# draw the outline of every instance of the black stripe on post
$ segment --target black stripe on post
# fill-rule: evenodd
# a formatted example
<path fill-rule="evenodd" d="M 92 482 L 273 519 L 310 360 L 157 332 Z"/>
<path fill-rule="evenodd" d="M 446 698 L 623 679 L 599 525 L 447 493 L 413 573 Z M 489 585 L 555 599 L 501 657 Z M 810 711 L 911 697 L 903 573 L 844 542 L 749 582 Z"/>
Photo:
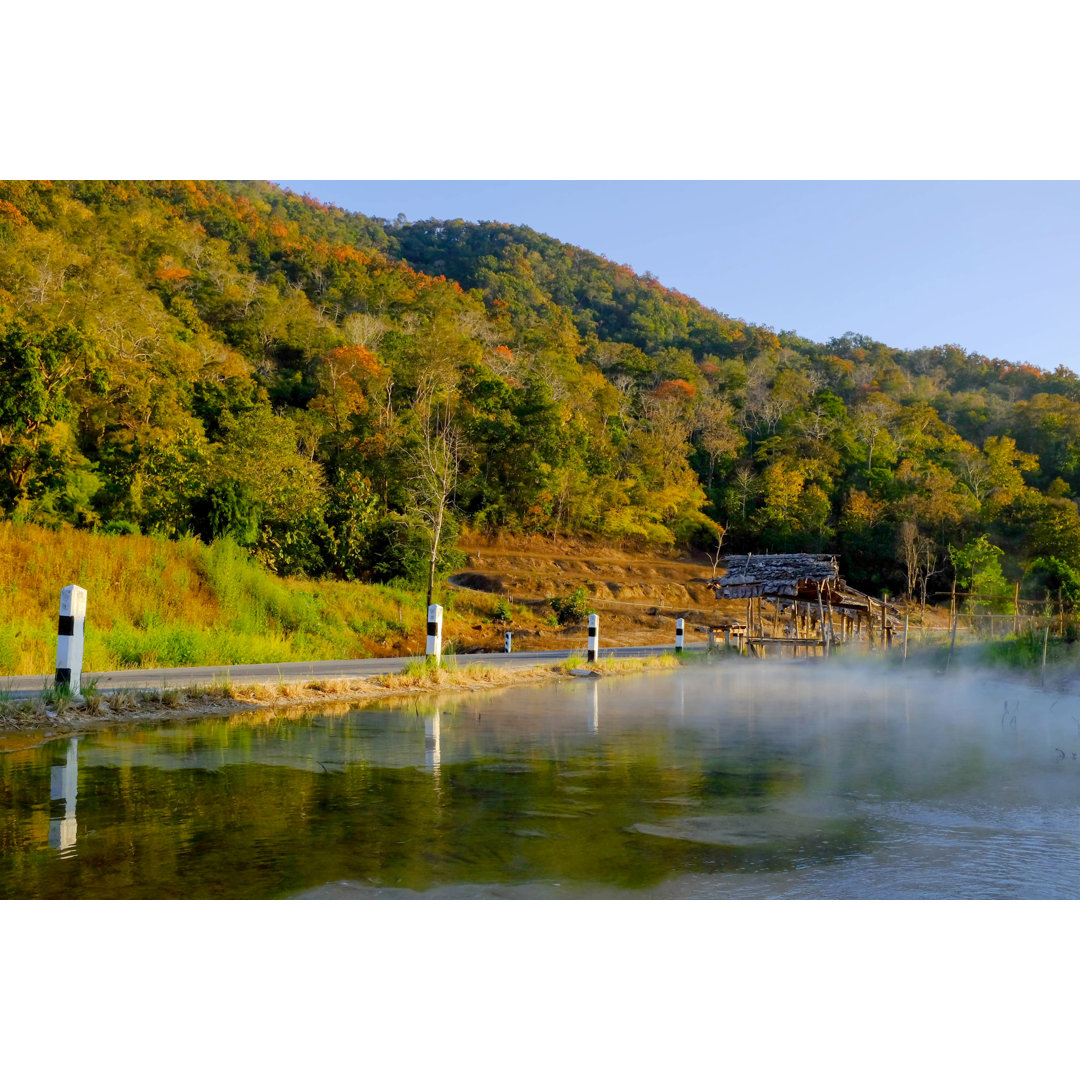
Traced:
<path fill-rule="evenodd" d="M 70 686 L 71 678 L 71 668 L 57 668 L 55 673 L 54 684 L 57 686 Z"/>
<path fill-rule="evenodd" d="M 434 636 L 438 634 L 438 623 L 435 621 L 427 621 L 427 634 L 430 636 Z"/>
<path fill-rule="evenodd" d="M 58 621 L 58 636 L 73 636 L 74 632 L 74 616 L 68 615 L 60 615 Z"/>

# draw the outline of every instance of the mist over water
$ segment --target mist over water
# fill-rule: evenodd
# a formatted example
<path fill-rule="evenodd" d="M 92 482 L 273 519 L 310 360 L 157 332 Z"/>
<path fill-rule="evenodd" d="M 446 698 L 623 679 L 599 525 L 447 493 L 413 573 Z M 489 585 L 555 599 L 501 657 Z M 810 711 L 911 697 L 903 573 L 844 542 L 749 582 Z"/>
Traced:
<path fill-rule="evenodd" d="M 0 755 L 0 897 L 327 897 L 1080 898 L 1080 697 L 1030 688 L 982 674 L 949 677 L 884 671 L 874 663 L 786 663 L 727 660 L 674 673 L 573 682 L 285 719 L 250 714 L 58 740 L 40 748 Z"/>

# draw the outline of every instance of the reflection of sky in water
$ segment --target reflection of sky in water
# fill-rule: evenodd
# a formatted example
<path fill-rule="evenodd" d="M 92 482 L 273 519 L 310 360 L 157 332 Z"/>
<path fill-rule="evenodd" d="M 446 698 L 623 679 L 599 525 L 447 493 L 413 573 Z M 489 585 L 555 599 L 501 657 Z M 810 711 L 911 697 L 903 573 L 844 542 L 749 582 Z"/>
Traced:
<path fill-rule="evenodd" d="M 895 675 L 841 665 L 774 665 L 732 661 L 678 673 L 574 682 L 292 719 L 253 715 L 86 736 L 0 757 L 0 896 L 128 896 L 443 895 L 918 897 L 1080 897 L 1080 760 L 1080 711 L 1065 698 L 995 682 Z"/>

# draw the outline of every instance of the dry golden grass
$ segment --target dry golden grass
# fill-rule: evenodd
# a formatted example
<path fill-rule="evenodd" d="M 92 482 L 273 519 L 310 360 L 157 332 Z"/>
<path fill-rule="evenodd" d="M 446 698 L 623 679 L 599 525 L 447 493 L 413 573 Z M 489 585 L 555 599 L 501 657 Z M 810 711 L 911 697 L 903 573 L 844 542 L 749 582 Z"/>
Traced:
<path fill-rule="evenodd" d="M 137 692 L 125 690 L 103 693 L 90 686 L 83 702 L 68 698 L 45 695 L 19 699 L 0 698 L 0 725 L 12 729 L 44 728 L 58 722 L 77 730 L 95 726 L 92 722 L 162 718 L 171 715 L 227 710 L 230 705 L 264 712 L 275 708 L 282 717 L 303 715 L 304 709 L 316 704 L 320 710 L 345 710 L 358 700 L 406 700 L 420 693 L 437 701 L 439 696 L 473 690 L 494 689 L 569 677 L 569 669 L 588 666 L 577 658 L 557 664 L 528 667 L 500 668 L 485 664 L 458 666 L 452 662 L 438 667 L 419 659 L 402 672 L 355 680 L 343 679 L 237 686 L 225 683 Z M 592 667 L 600 673 L 613 675 L 678 668 L 683 662 L 669 653 L 654 657 L 605 660 Z"/>
<path fill-rule="evenodd" d="M 47 626 L 52 633 L 42 636 L 20 635 L 17 666 L 9 674 L 29 674 L 51 670 L 55 659 L 55 625 L 60 589 L 66 584 L 79 583 L 93 599 L 90 613 L 101 630 L 109 630 L 119 619 L 135 624 L 153 612 L 164 621 L 179 621 L 195 625 L 214 625 L 221 611 L 212 593 L 194 570 L 192 559 L 195 541 L 173 542 L 138 536 L 105 536 L 69 528 L 55 530 L 0 521 L 0 581 L 5 584 L 0 596 L 0 622 L 23 627 Z M 88 638 L 84 666 L 88 671 L 107 668 L 109 659 L 99 638 Z M 0 643 L 0 666 L 12 667 L 5 653 L 13 649 Z"/>
<path fill-rule="evenodd" d="M 427 620 L 424 595 L 406 588 L 337 581 L 310 581 L 276 578 L 228 540 L 207 546 L 194 539 L 171 541 L 139 536 L 108 536 L 67 528 L 55 530 L 0 521 L 0 676 L 48 673 L 54 668 L 59 591 L 65 584 L 79 584 L 88 591 L 84 671 L 158 667 L 277 662 L 411 654 L 423 648 Z M 493 620 L 500 597 L 471 593 L 445 597 L 444 639 L 497 648 L 502 633 Z M 529 625 L 543 625 L 539 616 L 521 615 Z"/>
<path fill-rule="evenodd" d="M 370 681 L 374 686 L 394 692 L 447 690 L 509 685 L 546 678 L 563 673 L 560 668 L 539 666 L 528 668 L 497 668 L 487 664 L 472 664 L 459 667 L 455 664 L 434 665 L 424 660 L 418 660 L 410 664 L 401 672 L 374 676 Z"/>
<path fill-rule="evenodd" d="M 337 695 L 356 692 L 363 689 L 367 683 L 367 679 L 356 679 L 350 680 L 342 678 L 336 679 L 316 679 L 305 684 L 306 690 L 320 694 L 331 695 Z"/>

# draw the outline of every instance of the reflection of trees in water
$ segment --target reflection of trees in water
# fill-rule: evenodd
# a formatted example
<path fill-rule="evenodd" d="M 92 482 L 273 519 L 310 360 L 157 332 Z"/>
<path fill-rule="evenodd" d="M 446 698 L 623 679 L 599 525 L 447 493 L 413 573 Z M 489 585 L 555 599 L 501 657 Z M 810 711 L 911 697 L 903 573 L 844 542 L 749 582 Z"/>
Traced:
<path fill-rule="evenodd" d="M 341 879 L 422 890 L 447 882 L 506 883 L 534 880 L 572 881 L 630 888 L 651 885 L 673 874 L 787 867 L 795 859 L 828 858 L 861 843 L 858 827 L 752 843 L 704 842 L 634 831 L 637 822 L 678 824 L 687 814 L 747 812 L 802 789 L 804 779 L 788 760 L 757 753 L 750 767 L 736 755 L 722 761 L 683 731 L 642 727 L 602 741 L 587 732 L 592 703 L 575 739 L 561 729 L 495 742 L 479 710 L 442 716 L 438 775 L 431 765 L 432 716 L 420 712 L 383 730 L 337 720 L 239 725 L 223 721 L 86 739 L 80 748 L 78 858 L 61 862 L 47 847 L 49 764 L 62 751 L 48 747 L 0 760 L 0 897 L 278 897 Z M 45 805 L 45 836 L 37 818 Z"/>

